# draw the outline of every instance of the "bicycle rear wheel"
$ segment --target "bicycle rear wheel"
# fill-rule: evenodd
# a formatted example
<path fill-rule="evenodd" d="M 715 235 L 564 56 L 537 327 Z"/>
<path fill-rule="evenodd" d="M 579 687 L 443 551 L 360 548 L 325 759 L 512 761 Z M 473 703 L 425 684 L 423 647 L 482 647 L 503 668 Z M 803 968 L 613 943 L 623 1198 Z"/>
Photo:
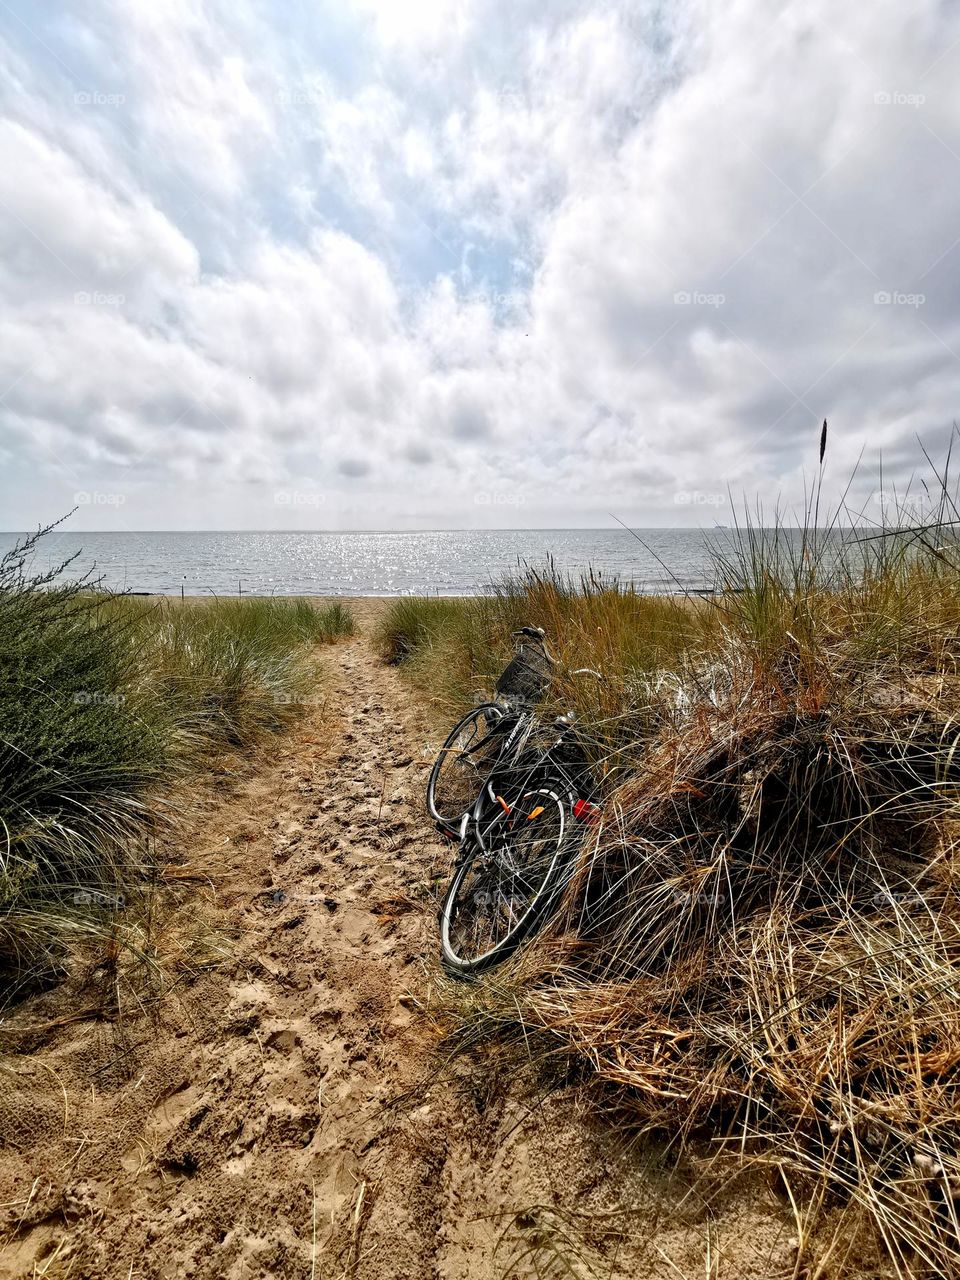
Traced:
<path fill-rule="evenodd" d="M 483 785 L 500 756 L 504 739 L 502 731 L 503 709 L 493 702 L 478 706 L 465 716 L 449 734 L 432 768 L 427 787 L 427 807 L 432 817 L 444 827 L 456 831 L 465 812 L 472 808 Z"/>
<path fill-rule="evenodd" d="M 475 843 L 469 855 L 457 868 L 441 908 L 440 921 L 442 962 L 452 975 L 467 977 L 506 958 L 542 919 L 561 884 L 567 863 L 564 844 L 568 813 L 565 788 L 559 781 L 529 789 L 512 804 L 498 804 L 501 817 L 488 819 L 488 841 L 486 849 Z"/>

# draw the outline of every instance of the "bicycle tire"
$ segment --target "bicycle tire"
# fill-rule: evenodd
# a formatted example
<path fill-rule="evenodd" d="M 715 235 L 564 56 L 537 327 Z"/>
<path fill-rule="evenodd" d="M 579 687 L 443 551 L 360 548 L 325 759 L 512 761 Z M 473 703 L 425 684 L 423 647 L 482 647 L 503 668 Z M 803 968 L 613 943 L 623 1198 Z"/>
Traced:
<path fill-rule="evenodd" d="M 448 830 L 456 831 L 464 814 L 472 808 L 478 792 L 482 789 L 483 783 L 499 757 L 499 748 L 493 759 L 484 760 L 483 777 L 479 767 L 473 765 L 451 789 L 449 801 L 441 784 L 445 766 L 456 768 L 457 759 L 453 754 L 462 737 L 474 728 L 479 729 L 481 735 L 470 748 L 472 753 L 482 748 L 487 738 L 494 745 L 495 728 L 505 717 L 504 709 L 496 703 L 483 703 L 473 709 L 454 726 L 444 743 L 433 765 L 428 779 L 426 800 L 428 811 L 435 821 Z M 461 746 L 459 754 L 462 765 L 464 750 Z M 460 798 L 465 801 L 459 806 Z M 487 731 L 484 737 L 483 728 Z"/>
<path fill-rule="evenodd" d="M 567 787 L 559 778 L 553 784 L 535 787 L 523 795 L 521 813 L 530 810 L 523 821 L 529 821 L 539 816 L 534 810 L 539 806 L 550 807 L 550 821 L 555 825 L 548 836 L 550 848 L 544 851 L 544 862 L 538 883 L 512 927 L 490 946 L 481 945 L 475 954 L 465 954 L 462 943 L 454 940 L 457 918 L 461 912 L 500 914 L 507 896 L 499 891 L 504 878 L 499 873 L 493 891 L 468 885 L 468 878 L 476 872 L 478 861 L 484 862 L 511 852 L 509 835 L 497 855 L 488 854 L 476 841 L 466 857 L 457 866 L 440 908 L 441 961 L 445 970 L 454 977 L 469 978 L 506 959 L 543 921 L 550 905 L 565 882 L 565 875 L 570 859 L 566 838 L 570 813 Z M 514 872 L 514 883 L 520 877 Z M 517 852 L 515 839 L 512 851 Z M 510 815 L 504 814 L 504 824 Z"/>

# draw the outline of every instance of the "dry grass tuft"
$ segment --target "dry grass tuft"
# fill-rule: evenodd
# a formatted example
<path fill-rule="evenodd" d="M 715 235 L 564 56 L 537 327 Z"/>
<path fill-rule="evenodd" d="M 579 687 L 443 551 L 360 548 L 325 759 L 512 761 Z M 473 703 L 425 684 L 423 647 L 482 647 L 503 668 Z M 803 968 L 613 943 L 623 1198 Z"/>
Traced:
<path fill-rule="evenodd" d="M 600 758 L 617 764 L 607 774 L 603 822 L 580 852 L 562 914 L 534 944 L 474 988 L 439 988 L 451 1049 L 509 1042 L 557 1069 L 585 1075 L 592 1100 L 633 1130 L 673 1134 L 682 1145 L 709 1135 L 732 1157 L 772 1167 L 797 1211 L 811 1274 L 834 1275 L 851 1239 L 870 1236 L 888 1274 L 943 1276 L 960 1272 L 960 679 L 960 551 L 955 534 L 960 515 L 942 476 L 928 518 L 870 531 L 841 511 L 821 528 L 813 506 L 805 529 L 765 528 L 750 519 L 717 542 L 717 594 L 709 603 L 647 602 L 623 590 L 529 575 L 460 619 L 447 647 L 435 633 L 430 654 L 460 662 L 464 686 L 475 676 L 477 618 L 504 628 L 520 618 L 546 626 L 577 665 L 599 665 L 607 677 L 602 705 L 579 704 Z M 436 657 L 413 654 L 410 669 L 421 676 Z"/>

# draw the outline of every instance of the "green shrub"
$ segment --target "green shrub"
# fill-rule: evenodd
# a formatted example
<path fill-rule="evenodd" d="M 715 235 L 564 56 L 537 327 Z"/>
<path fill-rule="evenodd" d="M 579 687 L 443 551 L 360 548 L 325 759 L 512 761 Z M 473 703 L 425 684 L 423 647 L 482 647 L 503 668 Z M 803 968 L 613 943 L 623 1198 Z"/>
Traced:
<path fill-rule="evenodd" d="M 47 573 L 30 573 L 29 564 L 41 533 L 25 539 L 0 561 L 0 965 L 21 970 L 57 953 L 64 938 L 79 929 L 102 927 L 105 904 L 116 903 L 143 881 L 148 868 L 144 841 L 157 827 L 163 789 L 177 778 L 202 768 L 223 768 L 226 752 L 251 748 L 321 700 L 313 647 L 351 632 L 352 616 L 340 603 L 317 609 L 305 600 L 250 598 L 184 602 L 108 595 L 89 582 L 64 582 L 65 564 Z"/>
<path fill-rule="evenodd" d="M 103 618 L 86 584 L 58 584 L 58 571 L 31 577 L 24 567 L 37 542 L 38 535 L 27 539 L 0 560 L 0 878 L 0 956 L 31 955 L 48 940 L 22 928 L 23 920 L 43 917 L 50 907 L 70 916 L 76 898 L 89 890 L 115 896 L 129 870 L 129 846 L 148 822 L 147 793 L 170 776 L 166 721 L 151 698 L 140 698 L 135 674 L 141 653 L 137 631 L 120 617 Z"/>

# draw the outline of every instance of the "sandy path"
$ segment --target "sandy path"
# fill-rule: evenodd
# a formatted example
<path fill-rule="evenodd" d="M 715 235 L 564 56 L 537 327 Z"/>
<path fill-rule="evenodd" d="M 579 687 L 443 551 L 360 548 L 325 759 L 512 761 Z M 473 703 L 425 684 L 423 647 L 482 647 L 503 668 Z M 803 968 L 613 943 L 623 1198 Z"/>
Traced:
<path fill-rule="evenodd" d="M 33 1177 L 40 1177 L 27 1218 L 37 1220 L 0 1258 L 14 1275 L 63 1239 L 59 1218 L 75 1219 L 57 1263 L 74 1259 L 74 1271 L 145 1276 L 299 1274 L 314 1255 L 314 1223 L 321 1258 L 341 1209 L 353 1210 L 360 1190 L 363 1149 L 380 1124 L 385 1101 L 415 1083 L 426 1030 L 406 993 L 421 984 L 428 914 L 422 908 L 439 850 L 421 813 L 424 726 L 395 672 L 378 663 L 364 635 L 325 653 L 329 712 L 317 709 L 282 752 L 201 829 L 201 838 L 230 859 L 217 878 L 217 905 L 237 937 L 232 964 L 167 1009 L 157 1039 L 120 1064 L 126 1033 L 104 1022 L 82 1033 L 57 1031 L 45 1042 L 46 1062 L 66 1088 L 68 1143 L 34 1153 Z M 40 1000 L 19 1021 L 39 1025 L 56 1011 Z M 65 1179 L 57 1156 L 72 1156 L 88 1138 Z M 36 1080 L 36 1057 L 23 1070 Z M 128 1077 L 112 1089 L 113 1072 Z"/>
<path fill-rule="evenodd" d="M 225 1277 L 483 1278 L 501 1275 L 549 1206 L 606 1209 L 627 1200 L 660 1215 L 630 1151 L 612 1132 L 584 1126 L 561 1089 L 534 1108 L 510 1099 L 499 1080 L 459 1067 L 455 1079 L 433 1084 L 434 1036 L 416 1001 L 434 971 L 436 942 L 430 880 L 449 865 L 422 812 L 422 789 L 434 736 L 398 673 L 378 662 L 364 633 L 324 654 L 331 710 L 317 711 L 229 800 L 212 802 L 183 849 L 182 870 L 209 871 L 216 889 L 207 913 L 216 939 L 231 936 L 230 958 L 165 998 L 151 1016 L 53 1025 L 64 1010 L 62 990 L 34 1000 L 3 1028 L 5 1094 L 0 1100 L 0 1194 L 8 1229 L 0 1248 L 0 1276 Z M 688 1197 L 688 1209 L 660 1232 L 672 1267 L 641 1268 L 638 1254 L 627 1274 L 700 1274 L 706 1207 Z M 763 1254 L 781 1226 L 753 1201 L 742 1208 Z M 505 1210 L 542 1206 L 522 1215 L 513 1240 Z M 727 1225 L 738 1238 L 745 1227 L 736 1215 Z M 374 607 L 359 608 L 368 624 Z"/>

